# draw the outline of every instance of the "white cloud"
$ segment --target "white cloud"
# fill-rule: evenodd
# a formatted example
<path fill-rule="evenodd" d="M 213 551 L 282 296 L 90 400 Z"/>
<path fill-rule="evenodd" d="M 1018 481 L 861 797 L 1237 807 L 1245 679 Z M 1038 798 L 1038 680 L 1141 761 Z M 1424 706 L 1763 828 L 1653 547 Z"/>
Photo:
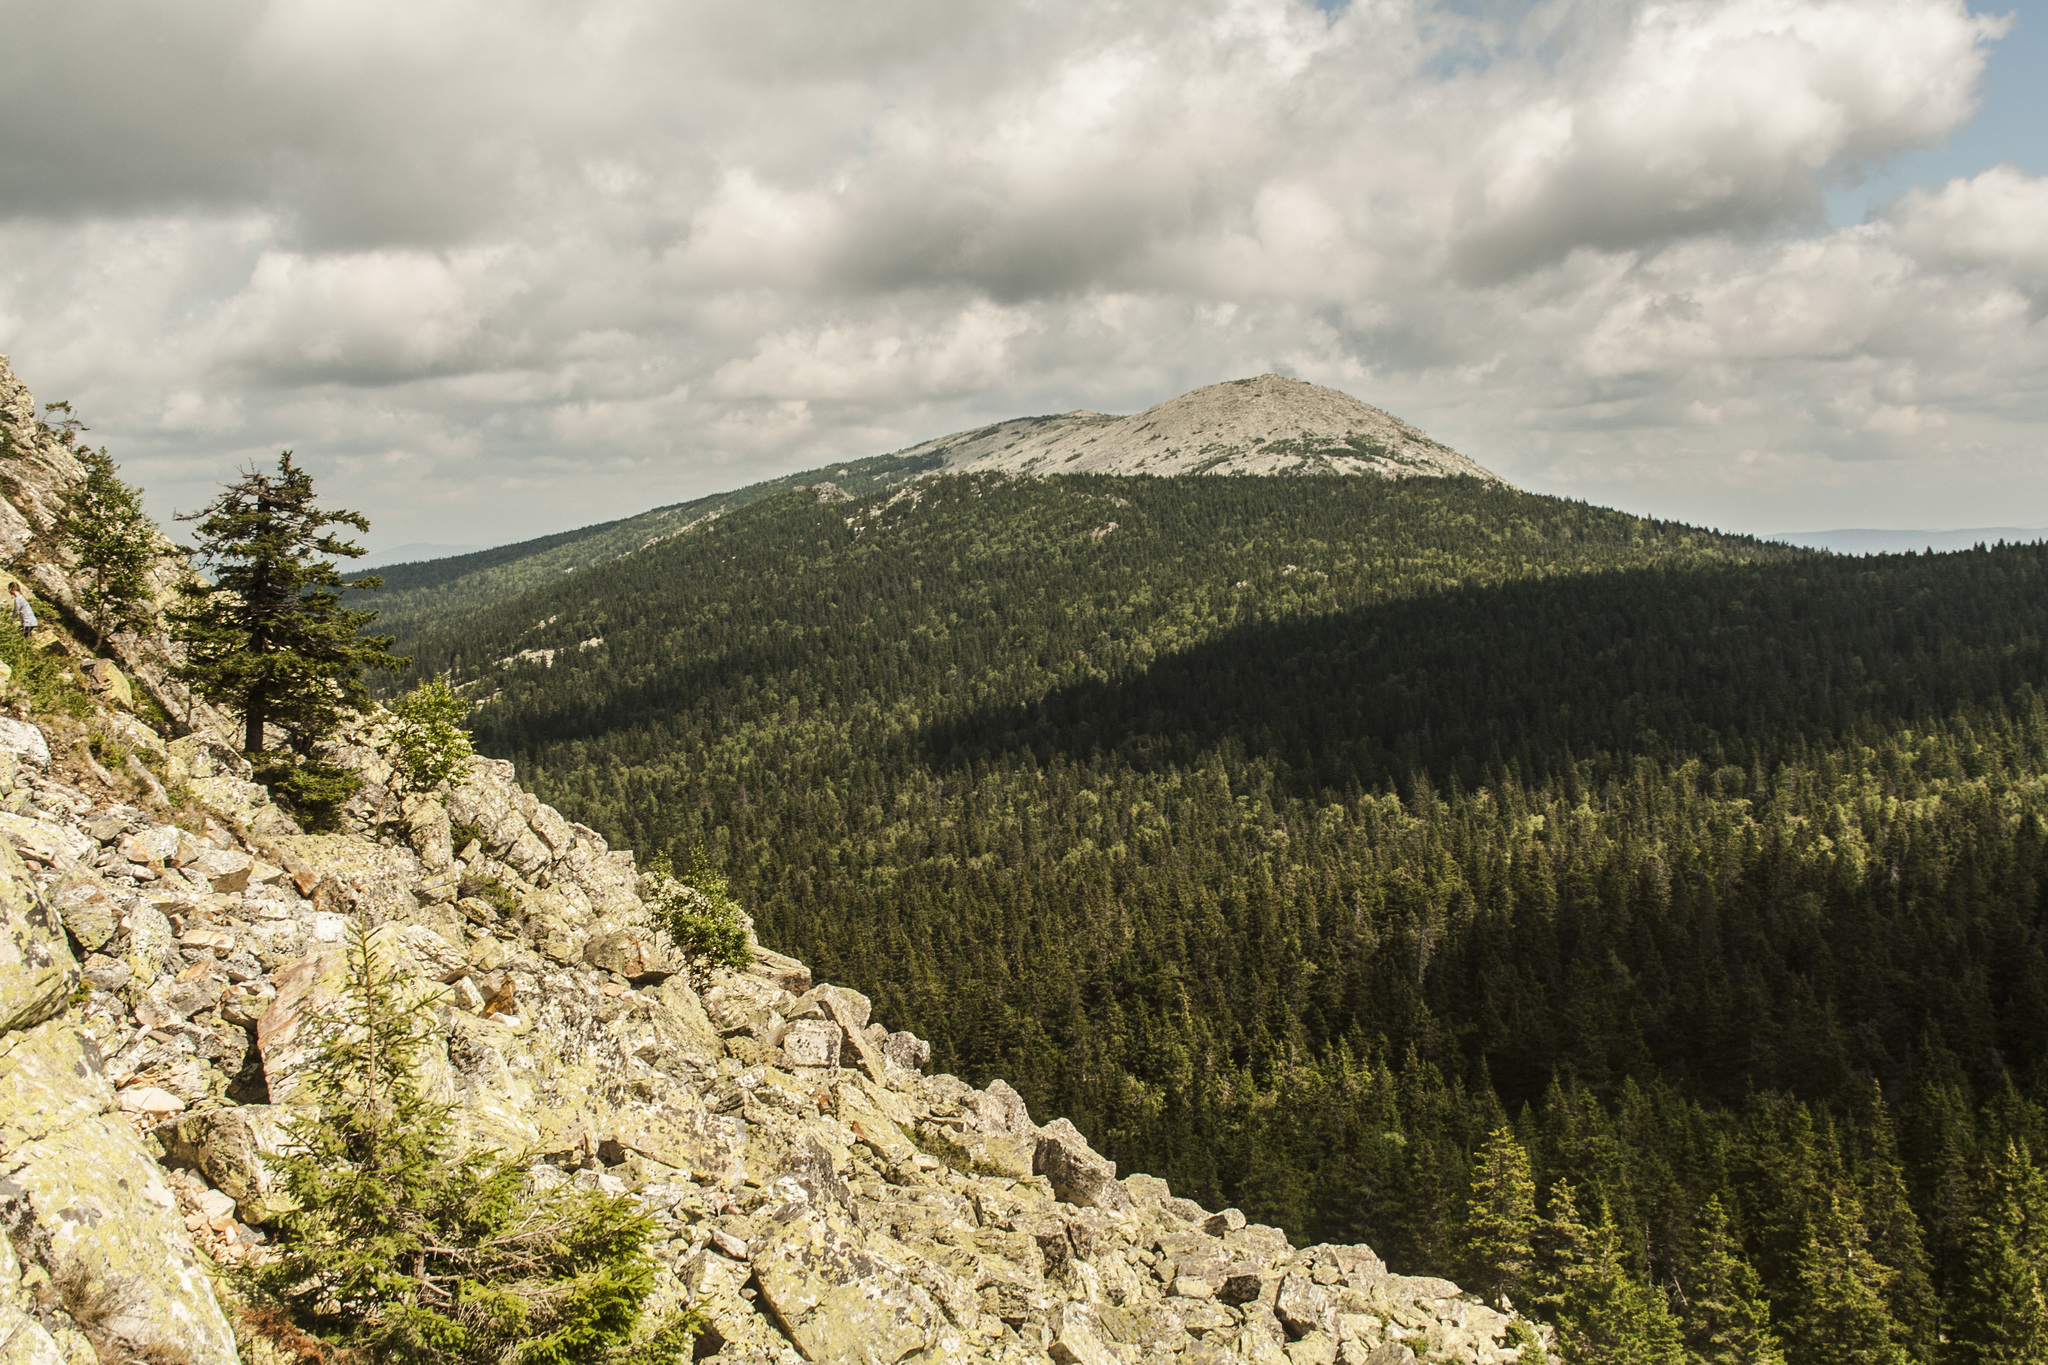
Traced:
<path fill-rule="evenodd" d="M 0 71 L 0 344 L 44 397 L 72 397 L 163 506 L 196 504 L 228 465 L 291 444 L 390 540 L 477 540 L 534 533 L 1023 412 L 1137 406 L 1202 383 L 1279 365 L 1401 412 L 1514 478 L 1707 520 L 1811 520 L 1853 495 L 1859 518 L 2010 514 L 2015 489 L 2044 498 L 2048 183 L 2007 167 L 1909 196 L 1869 223 L 1838 232 L 1820 221 L 1820 191 L 1893 153 L 1937 142 L 1969 117 L 1996 22 L 1949 0 L 1547 0 L 1506 23 L 1473 21 L 1420 0 L 1356 0 L 1333 19 L 1299 0 L 851 6 L 804 0 L 762 11 L 629 0 L 200 0 L 174 7 L 23 2 Z"/>

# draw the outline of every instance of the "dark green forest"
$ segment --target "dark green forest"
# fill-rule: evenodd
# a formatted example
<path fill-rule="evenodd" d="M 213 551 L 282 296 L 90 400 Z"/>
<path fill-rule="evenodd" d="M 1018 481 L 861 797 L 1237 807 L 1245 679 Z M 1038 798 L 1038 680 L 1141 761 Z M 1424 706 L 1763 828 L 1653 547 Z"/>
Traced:
<path fill-rule="evenodd" d="M 400 641 L 420 674 L 449 670 L 480 699 L 475 736 L 553 803 L 628 847 L 721 868 L 771 943 L 875 997 L 878 1017 L 931 1038 L 937 1064 L 976 1081 L 1007 1077 L 1042 1119 L 1065 1113 L 1116 1161 L 1311 1240 L 1369 1241 L 1397 1268 L 1489 1287 L 1562 1324 L 1574 1360 L 2027 1361 L 2048 1350 L 2048 1185 L 2048 963 L 2041 939 L 2048 814 L 2048 546 L 1848 560 L 1462 480 L 939 478 L 850 501 L 797 488 L 485 609 L 444 613 Z M 1604 1250 L 1608 1281 L 1557 1269 L 1571 1240 Z M 1534 1206 L 1520 1210 L 1499 1173 L 1526 1155 Z"/>

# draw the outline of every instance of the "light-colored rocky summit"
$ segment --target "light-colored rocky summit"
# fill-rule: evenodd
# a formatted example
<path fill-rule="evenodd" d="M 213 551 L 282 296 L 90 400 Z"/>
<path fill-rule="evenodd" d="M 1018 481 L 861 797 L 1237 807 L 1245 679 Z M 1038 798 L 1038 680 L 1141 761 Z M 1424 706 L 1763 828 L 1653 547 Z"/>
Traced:
<path fill-rule="evenodd" d="M 929 1045 L 874 1018 L 868 998 L 754 942 L 748 967 L 691 972 L 652 920 L 635 860 L 518 787 L 509 764 L 478 758 L 434 793 L 395 792 L 380 719 L 366 717 L 344 734 L 338 755 L 365 779 L 342 834 L 308 835 L 271 802 L 224 730 L 201 724 L 173 739 L 142 723 L 110 692 L 87 720 L 30 712 L 20 691 L 0 690 L 0 1017 L 0 1365 L 79 1365 L 135 1358 L 209 1365 L 277 1358 L 237 1316 L 216 1270 L 266 1256 L 279 1194 L 271 1164 L 306 1093 L 309 1022 L 339 990 L 350 921 L 421 991 L 440 992 L 427 1079 L 456 1109 L 464 1140 L 527 1155 L 536 1185 L 567 1181 L 630 1195 L 658 1221 L 656 1310 L 694 1304 L 707 1322 L 698 1357 L 731 1362 L 1370 1362 L 1515 1360 L 1510 1319 L 1445 1281 L 1392 1274 L 1366 1246 L 1294 1247 L 1284 1232 L 1175 1197 L 1162 1180 L 1118 1173 L 1066 1119 L 1039 1123 L 1013 1088 L 928 1074 Z"/>
<path fill-rule="evenodd" d="M 1389 414 L 1340 391 L 1272 374 L 1206 386 L 1131 416 L 1117 417 L 1088 411 L 1013 420 L 936 439 L 900 453 L 907 455 L 943 454 L 947 472 L 1004 471 L 1035 475 L 1074 473 L 1181 475 L 1204 474 L 1273 475 L 1327 474 L 1376 475 L 1387 478 L 1469 476 L 1498 483 L 1496 475 Z"/>

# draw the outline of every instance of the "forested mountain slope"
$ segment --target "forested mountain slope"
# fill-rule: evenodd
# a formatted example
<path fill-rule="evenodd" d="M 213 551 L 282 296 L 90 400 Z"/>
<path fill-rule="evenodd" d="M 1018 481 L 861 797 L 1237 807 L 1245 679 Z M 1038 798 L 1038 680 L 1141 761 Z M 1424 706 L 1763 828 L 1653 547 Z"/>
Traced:
<path fill-rule="evenodd" d="M 1635 1274 L 1681 1307 L 1752 1263 L 1793 1361 L 1935 1359 L 1939 1337 L 1991 1293 L 1973 1251 L 1996 1159 L 2048 1146 L 2041 1110 L 2048 1013 L 2039 885 L 2048 871 L 2048 719 L 2035 693 L 2048 666 L 2048 549 L 1839 560 L 1460 480 L 1004 478 L 946 477 L 850 504 L 787 492 L 630 557 L 417 636 L 420 670 L 452 669 L 487 697 L 476 730 L 553 801 L 626 844 L 726 868 L 770 940 L 879 996 L 965 1075 L 1007 1077 L 1038 1106 L 1074 1115 L 1119 1158 L 1317 1237 L 1361 1236 L 1416 1265 L 1487 1274 L 1464 1221 L 1474 1154 L 1495 1124 L 1512 1121 L 1551 1208 L 1568 1178 L 1588 1219 L 1610 1218 Z M 1720 1329 L 1689 1318 L 1694 1350 Z"/>
<path fill-rule="evenodd" d="M 1368 475 L 1389 478 L 1467 476 L 1494 482 L 1497 476 L 1391 415 L 1337 390 L 1269 374 L 1207 386 L 1125 418 L 1088 411 L 1020 418 L 944 436 L 896 452 L 775 479 L 610 522 L 464 555 L 379 568 L 384 585 L 377 600 L 384 629 L 405 633 L 626 555 L 769 496 L 801 487 L 817 487 L 823 497 L 866 496 L 942 471 L 1029 473 Z"/>
<path fill-rule="evenodd" d="M 810 487 L 826 477 L 836 478 L 850 496 L 891 488 L 942 466 L 938 457 L 887 455 L 847 462 L 828 471 L 781 477 L 729 492 L 653 509 L 635 516 L 459 556 L 380 567 L 372 571 L 384 581 L 375 600 L 383 629 L 407 633 L 422 622 L 472 610 L 634 552 L 728 512 L 795 487 Z"/>

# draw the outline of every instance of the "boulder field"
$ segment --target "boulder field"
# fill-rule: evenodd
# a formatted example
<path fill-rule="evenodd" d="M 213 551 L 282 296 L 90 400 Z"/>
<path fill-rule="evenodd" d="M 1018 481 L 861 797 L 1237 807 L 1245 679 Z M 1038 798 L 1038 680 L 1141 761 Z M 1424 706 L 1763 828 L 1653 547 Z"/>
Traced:
<path fill-rule="evenodd" d="M 1015 1089 L 926 1073 L 929 1046 L 872 1018 L 869 1000 L 754 942 L 746 969 L 691 970 L 653 923 L 632 858 L 519 789 L 508 765 L 475 757 L 454 785 L 401 801 L 391 794 L 376 721 L 352 729 L 342 754 L 366 779 L 346 834 L 306 835 L 273 804 L 225 739 L 201 732 L 170 742 L 112 711 L 99 719 L 163 775 L 164 798 L 69 767 L 33 721 L 0 725 L 0 1215 L 0 1359 L 88 1365 L 95 1340 L 179 1346 L 198 1365 L 262 1353 L 211 1271 L 263 1256 L 276 1195 L 265 1159 L 283 1143 L 305 1052 L 300 1025 L 338 989 L 350 921 L 438 1003 L 432 1084 L 457 1106 L 464 1140 L 531 1155 L 535 1183 L 572 1181 L 631 1194 L 661 1225 L 659 1306 L 696 1304 L 708 1324 L 699 1357 L 748 1362 L 1041 1361 L 1508 1361 L 1510 1319 L 1443 1280 L 1393 1274 L 1366 1246 L 1293 1246 L 1284 1232 L 1177 1198 L 1159 1178 L 1119 1174 L 1066 1119 L 1036 1123 Z"/>

